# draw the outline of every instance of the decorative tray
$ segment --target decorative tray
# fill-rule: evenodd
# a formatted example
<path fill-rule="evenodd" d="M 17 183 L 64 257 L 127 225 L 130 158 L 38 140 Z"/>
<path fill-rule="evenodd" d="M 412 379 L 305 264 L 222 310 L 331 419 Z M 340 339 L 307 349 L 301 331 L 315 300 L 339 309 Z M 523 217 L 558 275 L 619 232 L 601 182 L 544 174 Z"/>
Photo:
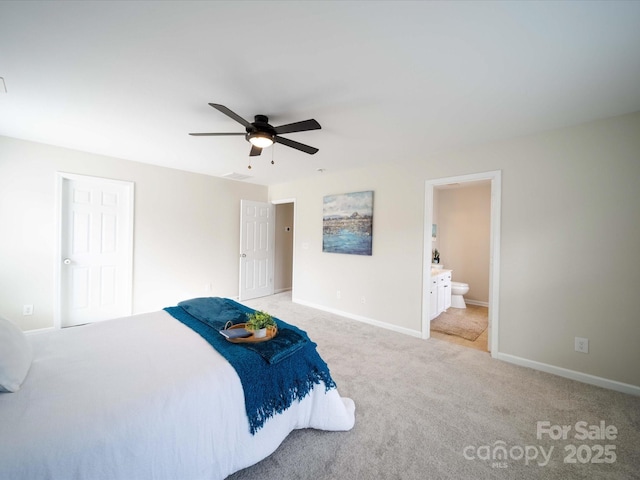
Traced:
<path fill-rule="evenodd" d="M 273 339 L 277 334 L 277 326 L 267 328 L 266 337 L 258 338 L 253 335 L 249 337 L 243 337 L 230 339 L 225 337 L 228 342 L 235 343 L 257 343 L 267 341 Z M 239 323 L 226 328 L 228 329 L 245 328 L 246 323 Z"/>

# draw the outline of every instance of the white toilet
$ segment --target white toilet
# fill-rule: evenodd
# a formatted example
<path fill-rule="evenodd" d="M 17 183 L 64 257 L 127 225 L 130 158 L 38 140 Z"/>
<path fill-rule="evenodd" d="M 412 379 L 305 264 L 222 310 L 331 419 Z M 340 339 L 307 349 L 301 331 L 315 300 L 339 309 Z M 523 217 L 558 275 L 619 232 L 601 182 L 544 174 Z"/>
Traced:
<path fill-rule="evenodd" d="M 466 308 L 466 305 L 463 296 L 467 294 L 469 290 L 469 286 L 467 283 L 457 282 L 451 282 L 451 307 L 456 308 Z"/>

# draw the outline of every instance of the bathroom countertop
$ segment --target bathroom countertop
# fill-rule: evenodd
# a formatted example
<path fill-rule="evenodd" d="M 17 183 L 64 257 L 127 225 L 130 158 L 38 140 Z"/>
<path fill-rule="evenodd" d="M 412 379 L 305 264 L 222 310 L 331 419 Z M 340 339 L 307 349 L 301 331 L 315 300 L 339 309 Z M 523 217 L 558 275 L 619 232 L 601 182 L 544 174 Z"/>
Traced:
<path fill-rule="evenodd" d="M 443 273 L 452 272 L 452 270 L 448 269 L 438 269 L 432 268 L 431 271 L 431 277 L 439 275 Z"/>

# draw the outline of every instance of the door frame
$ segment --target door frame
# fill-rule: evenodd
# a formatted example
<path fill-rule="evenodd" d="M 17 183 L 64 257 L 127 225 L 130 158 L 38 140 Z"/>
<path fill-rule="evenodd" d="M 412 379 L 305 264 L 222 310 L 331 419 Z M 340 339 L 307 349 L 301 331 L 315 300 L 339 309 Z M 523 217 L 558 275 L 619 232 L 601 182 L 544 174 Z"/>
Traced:
<path fill-rule="evenodd" d="M 281 204 L 292 204 L 294 209 L 293 218 L 293 234 L 292 257 L 292 287 L 291 285 L 292 298 L 294 298 L 295 280 L 296 243 L 296 227 L 295 229 L 296 221 L 296 198 L 286 198 L 282 199 L 272 199 L 264 203 L 270 204 L 274 206 L 274 215 L 276 211 L 275 206 Z M 238 298 L 240 302 L 242 284 L 242 267 L 239 268 L 239 285 Z M 278 247 L 274 234 L 273 243 L 270 247 L 273 251 L 275 257 L 275 251 Z M 240 230 L 240 250 L 242 250 L 242 224 Z M 241 251 L 239 255 L 243 255 Z"/>
<path fill-rule="evenodd" d="M 124 302 L 128 311 L 128 315 L 132 315 L 133 293 L 133 258 L 134 236 L 134 200 L 135 186 L 134 182 L 63 172 L 56 172 L 55 183 L 55 231 L 54 278 L 54 328 L 62 329 L 62 284 L 61 280 L 62 270 L 62 231 L 63 186 L 65 180 L 89 181 L 103 183 L 116 184 L 127 189 L 129 197 L 129 232 L 125 246 L 127 250 L 127 277 L 126 294 Z"/>
<path fill-rule="evenodd" d="M 501 170 L 428 180 L 425 183 L 425 200 L 423 268 L 422 295 L 422 339 L 430 339 L 430 296 L 425 293 L 430 281 L 431 271 L 432 232 L 433 214 L 433 201 L 434 187 L 454 183 L 462 183 L 489 180 L 491 184 L 490 257 L 489 282 L 489 307 L 488 314 L 489 330 L 488 347 L 493 358 L 497 358 L 499 351 L 499 295 L 500 253 L 501 187 Z"/>

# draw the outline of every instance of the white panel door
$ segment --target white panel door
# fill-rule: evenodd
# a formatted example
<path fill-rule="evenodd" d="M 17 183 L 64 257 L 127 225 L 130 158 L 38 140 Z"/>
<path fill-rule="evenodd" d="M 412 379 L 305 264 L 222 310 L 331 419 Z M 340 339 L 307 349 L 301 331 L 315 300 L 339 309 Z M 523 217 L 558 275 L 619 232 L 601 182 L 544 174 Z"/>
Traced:
<path fill-rule="evenodd" d="M 131 315 L 133 207 L 133 183 L 64 174 L 61 180 L 60 219 L 60 323 L 61 327 L 77 325 L 124 316 Z"/>
<path fill-rule="evenodd" d="M 241 200 L 240 265 L 240 273 L 239 300 L 245 300 L 274 294 L 273 272 L 274 264 L 275 228 L 275 209 L 272 204 L 245 200 Z"/>

